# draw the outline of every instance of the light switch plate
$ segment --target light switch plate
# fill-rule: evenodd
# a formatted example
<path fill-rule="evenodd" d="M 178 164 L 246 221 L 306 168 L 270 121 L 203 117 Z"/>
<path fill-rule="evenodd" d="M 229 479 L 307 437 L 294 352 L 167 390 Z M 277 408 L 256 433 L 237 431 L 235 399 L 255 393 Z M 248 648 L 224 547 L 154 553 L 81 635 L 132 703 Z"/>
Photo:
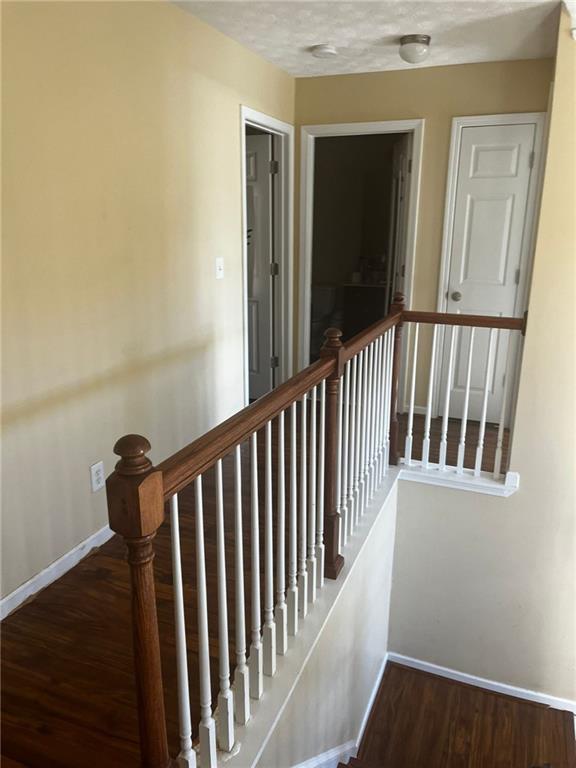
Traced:
<path fill-rule="evenodd" d="M 92 492 L 96 492 L 103 488 L 105 484 L 105 480 L 104 465 L 102 460 L 90 466 L 91 484 Z"/>

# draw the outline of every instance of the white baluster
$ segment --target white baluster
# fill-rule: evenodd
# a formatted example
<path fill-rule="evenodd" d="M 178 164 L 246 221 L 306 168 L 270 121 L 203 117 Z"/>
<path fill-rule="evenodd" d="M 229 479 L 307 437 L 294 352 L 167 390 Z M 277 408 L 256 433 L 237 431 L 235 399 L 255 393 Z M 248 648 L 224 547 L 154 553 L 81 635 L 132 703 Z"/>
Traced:
<path fill-rule="evenodd" d="M 288 633 L 291 637 L 298 633 L 298 596 L 297 573 L 297 404 L 293 403 L 291 410 L 291 435 L 290 458 L 290 516 L 289 539 L 288 587 L 287 594 L 288 616 Z"/>
<path fill-rule="evenodd" d="M 317 584 L 316 542 L 316 498 L 317 442 L 316 429 L 317 415 L 316 411 L 317 407 L 317 388 L 313 387 L 311 395 L 310 437 L 309 474 L 310 478 L 309 487 L 308 516 L 307 550 L 308 594 L 308 601 L 314 604 L 316 597 Z"/>
<path fill-rule="evenodd" d="M 223 750 L 228 752 L 232 750 L 235 738 L 234 733 L 234 699 L 230 684 L 227 598 L 226 577 L 223 491 L 222 468 L 222 461 L 218 460 L 216 464 L 216 519 L 217 541 L 217 576 L 218 610 L 219 652 L 219 674 L 220 688 L 218 698 L 217 739 L 219 747 Z"/>
<path fill-rule="evenodd" d="M 355 524 L 355 487 L 354 483 L 355 479 L 355 460 L 356 438 L 356 422 L 357 400 L 357 355 L 351 361 L 350 403 L 350 423 L 349 446 L 348 494 L 348 501 L 349 529 L 350 537 L 353 533 Z"/>
<path fill-rule="evenodd" d="M 343 543 L 343 534 L 344 522 L 342 518 L 341 500 L 342 478 L 342 445 L 343 423 L 343 382 L 341 378 L 338 384 L 337 410 L 337 455 L 335 480 L 336 484 L 336 499 L 337 511 L 341 518 L 339 529 L 339 535 L 338 550 L 341 554 Z"/>
<path fill-rule="evenodd" d="M 424 430 L 422 453 L 422 466 L 425 470 L 429 468 L 430 434 L 431 423 L 432 403 L 434 385 L 436 358 L 437 339 L 438 333 L 438 325 L 434 325 L 430 366 L 426 412 Z"/>
<path fill-rule="evenodd" d="M 276 669 L 276 630 L 274 620 L 273 556 L 273 502 L 272 479 L 272 424 L 268 420 L 265 431 L 265 574 L 264 618 L 263 637 L 263 673 L 268 676 L 274 676 Z"/>
<path fill-rule="evenodd" d="M 306 617 L 308 610 L 308 589 L 307 585 L 308 577 L 306 566 L 307 544 L 307 395 L 305 394 L 301 401 L 301 426 L 300 485 L 299 530 L 298 578 L 299 611 L 302 618 Z"/>
<path fill-rule="evenodd" d="M 177 668 L 179 722 L 180 750 L 177 761 L 179 768 L 196 768 L 196 754 L 192 746 L 192 730 L 188 673 L 183 587 L 179 524 L 178 498 L 175 494 L 170 500 L 171 536 L 175 626 L 175 637 Z"/>
<path fill-rule="evenodd" d="M 467 428 L 467 424 L 472 367 L 475 329 L 473 326 L 470 331 L 470 341 L 467 364 L 467 370 L 465 392 L 459 445 L 458 447 L 457 468 L 457 474 L 463 474 L 465 451 L 465 440 Z"/>
<path fill-rule="evenodd" d="M 513 357 L 511 353 L 512 345 L 512 338 L 510 332 L 508 332 L 508 344 L 506 354 L 506 364 L 500 414 L 497 438 L 493 476 L 496 480 L 500 479 L 503 449 L 503 441 L 506 417 L 507 415 L 509 388 L 509 384 L 512 378 L 512 373 L 510 369 L 511 361 Z M 503 330 L 498 330 L 499 341 L 503 334 Z"/>
<path fill-rule="evenodd" d="M 199 727 L 200 749 L 200 761 L 203 768 L 216 768 L 217 764 L 216 749 L 216 735 L 215 722 L 212 715 L 209 646 L 207 592 L 206 579 L 203 512 L 202 479 L 201 474 L 195 479 L 196 534 L 197 605 L 198 619 L 198 653 L 200 680 L 200 712 L 201 718 Z"/>
<path fill-rule="evenodd" d="M 357 405 L 356 420 L 356 432 L 354 492 L 355 518 L 355 523 L 358 524 L 360 517 L 360 481 L 362 426 L 363 398 L 363 367 L 364 349 L 357 355 L 357 380 L 356 401 Z"/>
<path fill-rule="evenodd" d="M 382 399 L 382 417 L 379 440 L 379 481 L 381 482 L 385 472 L 385 463 L 386 459 L 385 452 L 385 440 L 386 432 L 387 412 L 386 408 L 387 400 L 387 388 L 389 384 L 388 375 L 388 358 L 389 332 L 385 332 L 383 339 L 383 376 Z"/>
<path fill-rule="evenodd" d="M 378 337 L 374 343 L 375 351 L 374 364 L 373 411 L 372 445 L 371 452 L 371 486 L 370 499 L 372 500 L 376 491 L 377 485 L 378 459 L 378 439 L 380 419 L 380 405 L 381 383 L 380 377 L 381 373 L 381 337 Z"/>
<path fill-rule="evenodd" d="M 450 398 L 452 385 L 455 351 L 458 332 L 458 326 L 452 326 L 450 344 L 448 366 L 443 413 L 442 427 L 440 444 L 439 467 L 439 471 L 444 471 L 446 467 L 447 442 Z"/>
<path fill-rule="evenodd" d="M 243 542 L 242 509 L 241 470 L 241 447 L 236 445 L 235 452 L 235 628 L 236 668 L 234 674 L 235 717 L 237 722 L 242 725 L 246 724 L 250 718 L 249 683 L 249 671 L 246 662 L 245 594 L 244 587 Z"/>
<path fill-rule="evenodd" d="M 370 382 L 369 378 L 370 348 L 368 347 L 364 350 L 363 371 L 363 394 L 362 417 L 361 452 L 360 473 L 361 471 L 360 482 L 360 494 L 361 498 L 360 505 L 360 512 L 362 516 L 366 510 L 367 492 L 367 440 L 368 424 L 369 392 Z"/>
<path fill-rule="evenodd" d="M 348 457 L 349 453 L 348 443 L 349 439 L 349 427 L 351 407 L 350 402 L 350 360 L 345 365 L 343 383 L 343 427 L 341 453 L 340 459 L 342 468 L 340 505 L 342 518 L 340 527 L 343 546 L 347 544 L 349 524 L 347 498 L 348 500 L 348 471 L 349 461 Z"/>
<path fill-rule="evenodd" d="M 326 383 L 324 379 L 320 386 L 320 418 L 319 441 L 318 470 L 317 505 L 316 540 L 317 580 L 317 588 L 322 588 L 324 584 L 325 549 L 324 542 L 324 493 L 325 471 L 325 407 Z"/>
<path fill-rule="evenodd" d="M 486 368 L 484 386 L 478 442 L 476 453 L 475 466 L 474 472 L 475 476 L 479 476 L 481 471 L 483 452 L 484 448 L 485 430 L 490 380 L 492 375 L 493 347 L 495 335 L 495 329 L 490 329 Z"/>
<path fill-rule="evenodd" d="M 252 608 L 251 625 L 251 643 L 249 659 L 250 691 L 250 697 L 254 699 L 261 698 L 263 691 L 263 660 L 261 636 L 260 566 L 259 535 L 258 465 L 257 452 L 257 433 L 253 433 L 251 437 L 251 604 Z"/>
<path fill-rule="evenodd" d="M 365 440 L 366 444 L 365 463 L 365 468 L 364 472 L 365 480 L 365 497 L 364 504 L 366 509 L 370 496 L 370 470 L 371 456 L 370 452 L 371 446 L 372 414 L 373 375 L 373 368 L 374 346 L 372 343 L 368 348 L 367 369 L 367 405 L 366 428 Z"/>
<path fill-rule="evenodd" d="M 419 324 L 416 323 L 414 329 L 411 379 L 410 392 L 410 399 L 407 428 L 405 447 L 405 462 L 407 466 L 412 466 L 413 423 L 415 400 L 415 391 L 417 367 L 418 340 L 419 332 Z"/>
<path fill-rule="evenodd" d="M 387 332 L 388 340 L 386 371 L 387 380 L 385 390 L 385 412 L 384 435 L 384 448 L 383 476 L 388 473 L 390 441 L 390 425 L 392 406 L 392 380 L 393 358 L 395 334 L 395 325 Z"/>
<path fill-rule="evenodd" d="M 287 607 L 285 599 L 285 447 L 284 410 L 278 415 L 278 475 L 277 498 L 277 520 L 276 589 L 275 621 L 276 625 L 276 650 L 279 655 L 285 655 L 288 649 L 287 628 Z"/>

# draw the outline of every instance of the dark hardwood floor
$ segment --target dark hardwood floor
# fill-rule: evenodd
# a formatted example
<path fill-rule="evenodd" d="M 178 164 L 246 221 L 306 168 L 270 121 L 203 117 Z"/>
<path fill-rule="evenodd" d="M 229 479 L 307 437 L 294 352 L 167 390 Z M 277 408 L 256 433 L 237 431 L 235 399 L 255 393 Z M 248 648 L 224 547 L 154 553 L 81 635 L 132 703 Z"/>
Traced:
<path fill-rule="evenodd" d="M 358 768 L 537 768 L 576 768 L 576 744 L 574 738 L 574 718 L 572 713 L 554 710 L 542 705 L 502 695 L 391 663 L 387 667 L 356 759 L 349 764 Z"/>
<path fill-rule="evenodd" d="M 129 581 L 123 542 L 116 536 L 2 622 L 2 764 L 40 768 L 128 768 L 139 765 L 136 706 L 133 684 Z M 178 753 L 178 735 L 170 537 L 170 524 L 168 519 L 157 535 L 155 568 L 168 731 L 171 754 Z M 193 493 L 191 487 L 180 494 L 181 533 L 193 723 L 199 722 L 194 535 L 195 519 Z M 216 544 L 214 471 L 204 476 L 205 530 L 212 682 L 215 700 L 218 683 L 217 660 Z M 234 638 L 233 497 L 233 457 L 224 460 L 226 551 L 230 637 Z M 250 609 L 249 454 L 244 445 L 243 457 L 244 551 L 247 615 Z M 263 507 L 263 434 L 259 434 L 261 511 Z M 289 419 L 286 424 L 286 463 L 289 459 Z M 230 652 L 233 669 L 235 646 L 231 639 Z M 494 451 L 487 437 L 487 458 Z M 261 512 L 261 548 L 264 528 Z M 274 438 L 274 461 L 276 466 L 276 442 Z"/>
<path fill-rule="evenodd" d="M 498 431 L 498 425 L 487 422 L 485 430 L 482 470 L 492 472 L 494 468 L 494 464 Z M 447 454 L 446 462 L 451 466 L 456 466 L 461 425 L 461 419 L 449 418 L 448 423 Z M 479 432 L 479 422 L 470 420 L 467 424 L 464 466 L 468 468 L 474 468 Z M 419 461 L 422 456 L 422 443 L 425 419 L 424 415 L 415 414 L 413 425 L 413 445 L 412 458 Z M 442 424 L 442 418 L 435 418 L 431 420 L 430 436 L 430 461 L 434 463 L 439 462 L 439 453 Z M 502 459 L 502 473 L 508 468 L 510 430 L 506 428 L 503 434 Z M 400 455 L 404 456 L 404 450 L 407 425 L 407 414 L 399 415 Z"/>

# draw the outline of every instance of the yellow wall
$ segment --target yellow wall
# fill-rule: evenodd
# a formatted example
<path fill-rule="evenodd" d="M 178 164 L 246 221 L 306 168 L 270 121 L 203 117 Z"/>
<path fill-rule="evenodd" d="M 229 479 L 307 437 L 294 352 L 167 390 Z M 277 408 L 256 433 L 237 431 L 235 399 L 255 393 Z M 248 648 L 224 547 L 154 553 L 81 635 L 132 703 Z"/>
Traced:
<path fill-rule="evenodd" d="M 4 283 L 3 287 L 4 371 L 3 595 L 18 586 L 106 523 L 104 492 L 90 494 L 88 465 L 103 458 L 107 474 L 113 468 L 112 446 L 118 435 L 135 430 L 149 436 L 156 460 L 177 449 L 243 405 L 242 378 L 240 104 L 246 105 L 293 123 L 295 80 L 171 3 L 2 3 L 3 29 Z M 216 283 L 214 257 L 225 258 L 225 279 Z"/>
<path fill-rule="evenodd" d="M 521 489 L 507 500 L 406 483 L 400 490 L 391 621 L 390 650 L 482 676 L 576 701 L 576 122 L 576 44 L 570 37 L 570 18 L 564 10 L 560 24 L 547 159 L 511 462 L 511 469 L 520 472 Z"/>
<path fill-rule="evenodd" d="M 451 125 L 454 116 L 537 111 L 546 111 L 553 68 L 553 60 L 530 60 L 497 62 L 381 72 L 357 75 L 305 78 L 296 80 L 296 120 L 298 125 L 425 118 L 423 162 L 413 301 L 413 309 L 436 310 L 446 181 Z"/>

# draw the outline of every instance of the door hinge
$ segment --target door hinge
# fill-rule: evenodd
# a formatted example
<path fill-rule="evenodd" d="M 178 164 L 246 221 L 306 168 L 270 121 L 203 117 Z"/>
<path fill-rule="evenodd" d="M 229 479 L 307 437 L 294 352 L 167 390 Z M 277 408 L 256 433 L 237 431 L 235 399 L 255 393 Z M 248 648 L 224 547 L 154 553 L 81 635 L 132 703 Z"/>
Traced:
<path fill-rule="evenodd" d="M 409 158 L 408 163 L 408 174 L 411 174 L 412 172 L 412 158 Z"/>
<path fill-rule="evenodd" d="M 273 369 L 278 368 L 279 364 L 279 360 L 278 356 L 272 356 L 270 360 L 270 367 Z"/>
<path fill-rule="evenodd" d="M 271 276 L 278 276 L 279 274 L 279 264 L 276 262 L 272 262 L 270 265 L 270 272 Z"/>
<path fill-rule="evenodd" d="M 520 268 L 517 268 L 515 274 L 515 283 L 518 285 L 520 281 Z"/>
<path fill-rule="evenodd" d="M 534 166 L 535 158 L 535 152 L 536 151 L 532 150 L 529 155 L 529 167 L 531 170 Z"/>
<path fill-rule="evenodd" d="M 279 161 L 275 160 L 271 160 L 269 166 L 269 171 L 271 175 L 273 175 L 278 174 L 279 170 Z"/>

